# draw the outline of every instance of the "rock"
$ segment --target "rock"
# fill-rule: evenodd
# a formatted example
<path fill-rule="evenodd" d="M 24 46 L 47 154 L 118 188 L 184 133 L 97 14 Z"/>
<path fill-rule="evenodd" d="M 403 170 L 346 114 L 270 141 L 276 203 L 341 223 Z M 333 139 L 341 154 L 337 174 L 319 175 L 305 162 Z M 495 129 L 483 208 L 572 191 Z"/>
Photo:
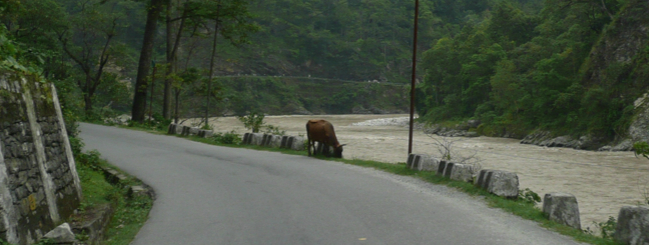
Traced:
<path fill-rule="evenodd" d="M 190 134 L 190 127 L 188 126 L 182 126 L 182 129 L 181 136 L 189 136 Z"/>
<path fill-rule="evenodd" d="M 616 230 L 613 236 L 619 242 L 623 244 L 638 245 L 645 245 L 649 244 L 649 206 L 625 206 L 620 209 L 618 217 Z"/>
<path fill-rule="evenodd" d="M 212 136 L 213 134 L 213 130 L 204 130 L 202 129 L 198 131 L 197 136 L 204 138 L 207 138 Z"/>
<path fill-rule="evenodd" d="M 193 136 L 198 135 L 198 134 L 200 130 L 199 128 L 195 127 L 191 127 L 189 130 L 189 135 Z"/>
<path fill-rule="evenodd" d="M 612 151 L 610 150 L 614 147 L 610 146 L 604 146 L 600 148 L 599 147 L 598 151 Z"/>
<path fill-rule="evenodd" d="M 251 137 L 251 139 L 250 144 L 255 145 L 262 145 L 263 137 L 264 134 L 260 133 L 252 133 L 250 137 Z"/>
<path fill-rule="evenodd" d="M 464 164 L 459 164 L 455 163 L 452 168 L 450 172 L 449 178 L 453 180 L 467 182 L 471 182 L 473 179 L 473 170 L 472 166 Z"/>
<path fill-rule="evenodd" d="M 168 126 L 168 130 L 167 134 L 174 134 L 176 133 L 176 129 L 177 125 L 175 124 L 171 124 Z"/>
<path fill-rule="evenodd" d="M 488 186 L 487 191 L 496 195 L 509 198 L 518 198 L 519 182 L 518 177 L 516 173 L 509 172 L 505 171 L 493 171 L 492 174 L 487 176 L 487 182 Z"/>
<path fill-rule="evenodd" d="M 305 138 L 300 136 L 294 136 L 293 139 L 291 146 L 292 151 L 293 150 L 300 151 L 305 150 Z"/>
<path fill-rule="evenodd" d="M 482 169 L 479 174 L 475 181 L 475 185 L 484 189 L 493 194 L 504 197 L 509 198 L 518 198 L 519 183 L 518 178 L 516 173 L 509 172 L 505 171 L 495 170 L 490 170 Z"/>
<path fill-rule="evenodd" d="M 441 174 L 445 177 L 450 178 L 451 174 L 453 170 L 454 166 L 456 163 L 447 161 L 446 164 L 445 169 L 444 167 L 443 174 Z"/>
<path fill-rule="evenodd" d="M 438 167 L 437 172 L 438 175 L 442 175 L 443 176 L 446 169 L 446 167 L 448 163 L 448 162 L 444 160 L 440 160 L 439 163 Z"/>
<path fill-rule="evenodd" d="M 581 227 L 579 211 L 577 199 L 574 195 L 566 193 L 549 193 L 544 195 L 543 202 L 543 213 L 551 220 L 581 230 Z"/>
<path fill-rule="evenodd" d="M 372 112 L 370 110 L 366 109 L 362 106 L 356 106 L 352 108 L 352 114 L 372 114 Z"/>
<path fill-rule="evenodd" d="M 304 108 L 302 105 L 291 104 L 287 104 L 284 109 L 287 114 L 292 115 L 313 115 L 313 113 Z"/>
<path fill-rule="evenodd" d="M 263 137 L 261 145 L 264 146 L 270 146 L 271 139 L 272 135 L 270 134 L 264 134 Z"/>
<path fill-rule="evenodd" d="M 389 111 L 378 108 L 372 105 L 367 109 L 370 111 L 374 114 L 390 114 L 390 112 Z"/>
<path fill-rule="evenodd" d="M 466 123 L 462 123 L 455 125 L 455 127 L 457 130 L 464 131 L 468 130 L 471 127 Z"/>
<path fill-rule="evenodd" d="M 611 151 L 629 151 L 633 150 L 633 144 L 634 142 L 630 139 L 626 139 L 615 146 L 611 148 Z"/>
<path fill-rule="evenodd" d="M 43 238 L 48 239 L 57 244 L 74 244 L 76 240 L 75 241 L 75 236 L 70 227 L 68 223 L 63 223 L 54 229 L 44 235 Z"/>
<path fill-rule="evenodd" d="M 479 134 L 476 132 L 466 132 L 464 136 L 467 137 L 479 137 Z"/>
<path fill-rule="evenodd" d="M 477 120 L 469 120 L 465 123 L 471 128 L 477 128 L 481 123 L 481 121 Z"/>
<path fill-rule="evenodd" d="M 426 154 L 410 154 L 407 161 L 407 167 L 410 169 L 422 171 L 437 171 L 439 163 L 440 162 L 436 159 Z"/>
<path fill-rule="evenodd" d="M 281 142 L 280 144 L 280 148 L 290 148 L 291 144 L 292 144 L 292 140 L 291 136 L 282 136 Z"/>
<path fill-rule="evenodd" d="M 417 154 L 412 153 L 410 154 L 409 155 L 407 159 L 406 164 L 406 165 L 408 169 L 414 169 L 413 164 L 414 166 L 414 161 L 417 155 Z"/>
<path fill-rule="evenodd" d="M 282 136 L 278 135 L 272 135 L 270 140 L 270 142 L 271 140 L 270 147 L 279 148 L 281 146 Z"/>
<path fill-rule="evenodd" d="M 252 134 L 250 133 L 244 133 L 243 137 L 242 138 L 242 144 L 251 144 Z"/>

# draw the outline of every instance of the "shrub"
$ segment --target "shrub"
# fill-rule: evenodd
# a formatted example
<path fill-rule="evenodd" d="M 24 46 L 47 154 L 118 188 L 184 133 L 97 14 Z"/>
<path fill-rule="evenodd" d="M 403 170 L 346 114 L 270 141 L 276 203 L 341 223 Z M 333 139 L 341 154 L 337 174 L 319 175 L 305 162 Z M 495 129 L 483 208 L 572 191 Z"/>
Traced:
<path fill-rule="evenodd" d="M 264 125 L 264 121 L 265 115 L 262 113 L 253 112 L 249 114 L 249 115 L 236 117 L 243 123 L 245 128 L 250 129 L 251 129 L 253 133 L 258 133 L 260 128 Z"/>
<path fill-rule="evenodd" d="M 229 132 L 223 133 L 215 133 L 211 138 L 213 141 L 218 143 L 225 144 L 238 144 L 242 141 L 238 134 L 237 134 L 234 130 Z"/>

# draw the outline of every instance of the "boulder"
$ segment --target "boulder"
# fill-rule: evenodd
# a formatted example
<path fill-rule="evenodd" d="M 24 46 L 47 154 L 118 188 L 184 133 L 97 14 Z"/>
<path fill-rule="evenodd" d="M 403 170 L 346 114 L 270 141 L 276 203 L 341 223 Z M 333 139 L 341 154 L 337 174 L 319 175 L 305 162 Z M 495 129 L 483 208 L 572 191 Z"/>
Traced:
<path fill-rule="evenodd" d="M 213 134 L 213 130 L 204 130 L 200 129 L 197 135 L 198 136 L 203 138 L 207 138 L 212 136 Z"/>
<path fill-rule="evenodd" d="M 75 241 L 75 236 L 70 227 L 68 223 L 63 223 L 43 236 L 44 239 L 48 239 L 52 241 L 53 243 L 58 244 L 74 244 L 76 240 Z"/>
<path fill-rule="evenodd" d="M 290 147 L 293 150 L 300 151 L 305 150 L 305 144 L 306 140 L 304 137 L 298 136 L 294 136 Z"/>
<path fill-rule="evenodd" d="M 352 108 L 352 114 L 372 114 L 372 111 L 371 111 L 367 109 L 362 106 L 356 106 Z"/>
<path fill-rule="evenodd" d="M 449 161 L 445 163 L 447 164 L 446 165 L 443 171 L 443 174 L 441 174 L 445 177 L 450 178 L 452 172 L 454 167 L 455 163 Z"/>
<path fill-rule="evenodd" d="M 517 174 L 515 173 L 504 171 L 494 171 L 487 177 L 487 185 L 488 183 L 487 191 L 496 195 L 508 198 L 517 198 L 519 190 L 519 182 Z"/>
<path fill-rule="evenodd" d="M 489 192 L 496 195 L 508 198 L 518 198 L 519 184 L 517 174 L 511 172 L 496 170 L 490 170 L 482 169 L 479 174 L 475 181 L 475 185 L 481 188 L 485 189 Z"/>
<path fill-rule="evenodd" d="M 282 136 L 281 142 L 280 144 L 280 148 L 284 148 L 286 149 L 290 148 L 291 144 L 292 144 L 292 140 L 291 136 Z"/>
<path fill-rule="evenodd" d="M 417 154 L 411 153 L 408 158 L 407 163 L 407 167 L 410 169 L 417 170 L 421 171 L 423 166 L 423 162 L 428 162 L 432 161 L 430 156 L 426 154 Z"/>
<path fill-rule="evenodd" d="M 477 128 L 481 123 L 481 121 L 477 120 L 469 120 L 465 123 L 471 128 Z"/>
<path fill-rule="evenodd" d="M 546 217 L 551 220 L 581 230 L 580 216 L 579 211 L 577 199 L 574 195 L 566 193 L 560 193 L 549 193 L 544 195 L 543 202 L 543 212 Z"/>
<path fill-rule="evenodd" d="M 442 175 L 443 176 L 446 169 L 446 167 L 448 163 L 448 161 L 442 160 L 440 160 L 438 166 L 437 173 L 438 175 Z"/>
<path fill-rule="evenodd" d="M 613 236 L 619 242 L 623 244 L 636 245 L 645 245 L 649 244 L 649 206 L 625 206 L 620 209 L 618 217 L 616 230 Z"/>
<path fill-rule="evenodd" d="M 183 130 L 183 126 L 178 124 L 176 124 L 175 129 L 175 134 L 177 135 L 181 135 Z"/>
<path fill-rule="evenodd" d="M 199 128 L 195 127 L 191 127 L 189 130 L 189 135 L 194 136 L 198 135 L 198 134 L 200 130 Z"/>
<path fill-rule="evenodd" d="M 422 171 L 437 171 L 440 163 L 440 160 L 437 159 L 431 156 L 425 155 L 424 154 L 421 158 L 418 171 L 419 170 Z"/>
<path fill-rule="evenodd" d="M 176 129 L 177 125 L 175 124 L 171 124 L 168 126 L 168 130 L 167 134 L 174 134 L 176 133 Z"/>
<path fill-rule="evenodd" d="M 275 148 L 279 148 L 281 146 L 282 136 L 278 135 L 272 135 L 270 138 L 270 145 L 268 146 Z"/>
<path fill-rule="evenodd" d="M 251 141 L 250 144 L 255 145 L 262 145 L 263 138 L 264 134 L 260 133 L 252 133 L 250 137 L 251 137 Z"/>
<path fill-rule="evenodd" d="M 414 169 L 413 166 L 414 160 L 417 154 L 411 153 L 408 157 L 406 163 L 406 167 L 409 169 Z"/>
<path fill-rule="evenodd" d="M 244 133 L 242 140 L 242 144 L 251 144 L 252 134 L 250 133 Z"/>
<path fill-rule="evenodd" d="M 460 164 L 454 163 L 452 169 L 450 172 L 449 178 L 453 180 L 467 182 L 471 182 L 473 179 L 473 170 L 472 166 L 465 164 Z"/>
<path fill-rule="evenodd" d="M 190 127 L 186 126 L 182 126 L 181 136 L 189 136 L 190 134 Z"/>

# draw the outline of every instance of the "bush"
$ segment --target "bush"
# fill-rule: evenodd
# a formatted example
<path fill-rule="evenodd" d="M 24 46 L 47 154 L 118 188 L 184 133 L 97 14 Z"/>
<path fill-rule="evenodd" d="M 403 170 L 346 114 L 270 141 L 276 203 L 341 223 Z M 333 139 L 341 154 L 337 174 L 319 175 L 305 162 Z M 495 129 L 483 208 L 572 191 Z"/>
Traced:
<path fill-rule="evenodd" d="M 224 144 L 238 144 L 242 141 L 238 134 L 237 134 L 234 130 L 226 133 L 215 133 L 211 138 L 214 142 Z"/>
<path fill-rule="evenodd" d="M 253 133 L 258 133 L 260 128 L 264 125 L 264 121 L 265 115 L 261 113 L 253 112 L 249 114 L 249 115 L 236 117 L 243 123 L 245 128 L 250 129 L 251 129 Z"/>

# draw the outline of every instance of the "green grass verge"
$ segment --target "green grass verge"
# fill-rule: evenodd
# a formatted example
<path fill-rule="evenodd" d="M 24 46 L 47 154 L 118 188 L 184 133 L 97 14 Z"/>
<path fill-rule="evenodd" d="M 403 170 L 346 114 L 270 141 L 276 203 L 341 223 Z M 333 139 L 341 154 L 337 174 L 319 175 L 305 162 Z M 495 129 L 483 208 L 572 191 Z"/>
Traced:
<path fill-rule="evenodd" d="M 110 204 L 114 209 L 113 216 L 104 236 L 105 241 L 101 244 L 112 245 L 126 245 L 130 243 L 148 218 L 148 214 L 152 206 L 152 199 L 146 195 L 129 198 L 127 196 L 128 186 L 138 185 L 142 184 L 137 179 L 130 177 L 129 180 L 112 185 L 106 180 L 100 167 L 103 166 L 118 170 L 128 176 L 127 174 L 101 159 L 99 153 L 95 151 L 76 155 L 77 169 L 81 184 L 83 195 L 83 199 L 79 209 L 82 217 L 84 212 L 93 210 L 93 208 L 101 205 Z M 77 238 L 83 240 L 84 237 L 78 235 Z"/>
<path fill-rule="evenodd" d="M 573 228 L 550 220 L 545 217 L 541 210 L 536 207 L 534 203 L 520 199 L 508 199 L 497 196 L 477 187 L 470 183 L 455 181 L 449 179 L 438 175 L 434 172 L 418 171 L 407 169 L 404 163 L 389 163 L 355 159 L 344 159 L 326 158 L 318 156 L 319 159 L 336 161 L 352 165 L 371 168 L 399 175 L 414 177 L 435 184 L 444 185 L 461 191 L 473 196 L 482 197 L 490 207 L 498 208 L 523 218 L 537 222 L 543 227 L 567 236 L 573 237 L 576 241 L 599 245 L 613 245 L 620 244 L 609 238 L 603 238 L 578 229 Z M 191 136 L 184 138 L 203 143 L 219 146 L 277 152 L 287 154 L 307 156 L 307 151 L 299 151 L 250 145 L 230 144 L 217 143 L 214 139 Z M 132 127 L 123 127 L 126 128 L 144 131 L 157 134 L 166 134 L 166 131 Z"/>

